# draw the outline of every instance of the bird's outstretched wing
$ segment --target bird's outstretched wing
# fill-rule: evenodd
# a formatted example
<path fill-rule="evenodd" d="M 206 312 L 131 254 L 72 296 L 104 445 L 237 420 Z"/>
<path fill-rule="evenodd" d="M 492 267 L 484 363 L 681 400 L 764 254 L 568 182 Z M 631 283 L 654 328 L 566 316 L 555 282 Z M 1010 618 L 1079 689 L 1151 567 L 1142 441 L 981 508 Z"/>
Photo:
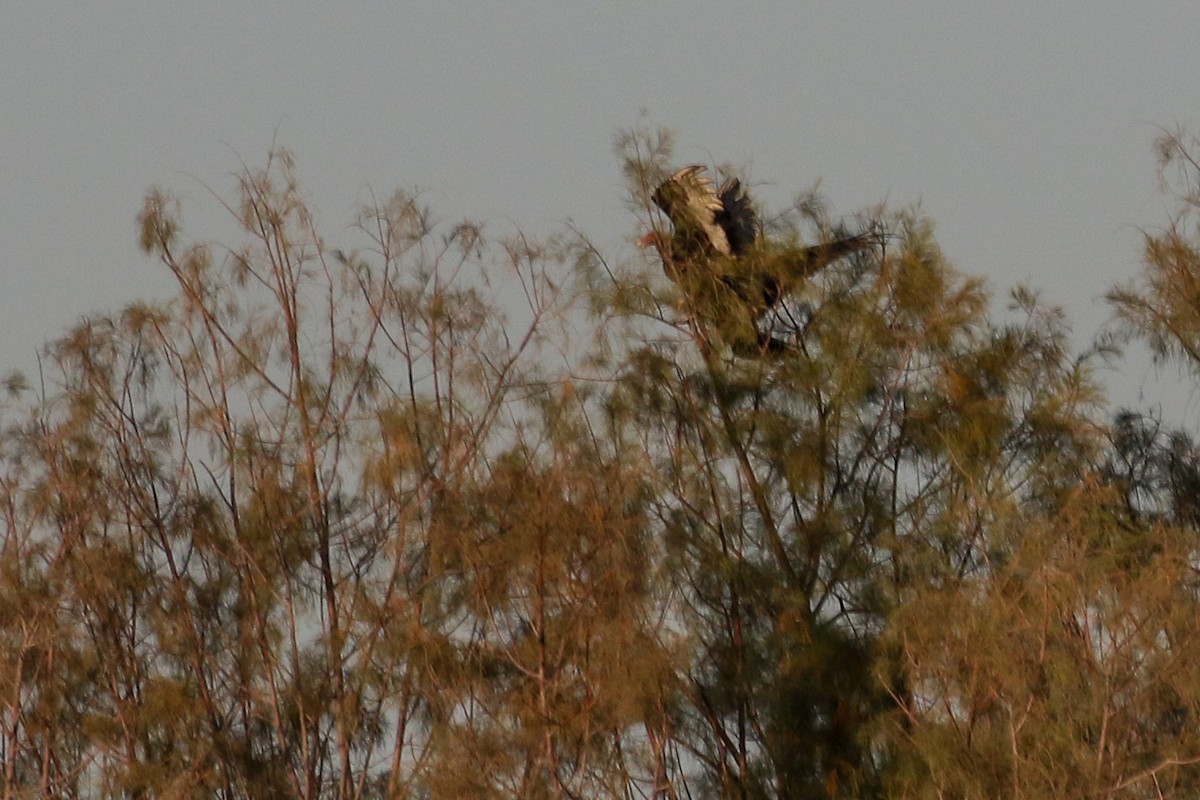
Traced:
<path fill-rule="evenodd" d="M 877 232 L 868 232 L 842 238 L 819 244 L 801 248 L 789 254 L 789 263 L 800 275 L 805 277 L 814 274 L 840 259 L 851 254 L 881 244 L 883 237 Z"/>
<path fill-rule="evenodd" d="M 678 170 L 659 186 L 653 194 L 652 199 L 671 221 L 674 228 L 674 238 L 678 241 L 686 241 L 693 246 L 724 255 L 730 255 L 732 251 L 725 231 L 717 221 L 724 208 L 711 180 L 704 173 L 704 166 L 692 165 Z"/>
<path fill-rule="evenodd" d="M 742 275 L 735 288 L 739 295 L 749 302 L 755 303 L 760 314 L 775 307 L 797 284 L 845 257 L 881 244 L 887 236 L 876 232 L 867 232 L 810 246 L 782 248 L 770 252 L 764 261 L 747 261 L 752 264 L 757 264 L 758 269 Z"/>

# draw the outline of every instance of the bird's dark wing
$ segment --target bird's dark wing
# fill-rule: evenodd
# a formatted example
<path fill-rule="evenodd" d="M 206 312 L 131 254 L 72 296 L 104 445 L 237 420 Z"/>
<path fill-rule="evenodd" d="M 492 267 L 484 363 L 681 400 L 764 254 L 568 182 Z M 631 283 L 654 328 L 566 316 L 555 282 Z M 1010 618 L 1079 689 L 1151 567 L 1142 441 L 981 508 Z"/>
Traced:
<path fill-rule="evenodd" d="M 879 233 L 869 232 L 803 248 L 794 256 L 794 261 L 802 276 L 811 275 L 823 269 L 843 257 L 879 244 L 881 240 Z"/>
<path fill-rule="evenodd" d="M 722 185 L 718 193 L 721 209 L 716 213 L 715 221 L 724 231 L 730 246 L 731 254 L 735 256 L 746 254 L 754 247 L 759 235 L 759 221 L 752 204 L 742 187 L 739 180 L 735 178 L 727 181 Z"/>
<path fill-rule="evenodd" d="M 682 240 L 694 240 L 703 247 L 724 255 L 730 255 L 730 244 L 724 230 L 716 221 L 716 217 L 724 209 L 710 179 L 704 175 L 704 167 L 697 164 L 679 169 L 656 189 L 652 198 L 672 222 L 676 238 Z"/>
<path fill-rule="evenodd" d="M 751 264 L 759 264 L 760 268 L 741 278 L 741 282 L 734 289 L 741 297 L 749 302 L 757 303 L 760 310 L 764 312 L 774 307 L 794 286 L 795 282 L 809 277 L 844 257 L 880 244 L 886 236 L 875 232 L 869 232 L 806 247 L 787 248 L 769 253 L 765 262 L 756 261 L 754 256 L 744 260 Z"/>

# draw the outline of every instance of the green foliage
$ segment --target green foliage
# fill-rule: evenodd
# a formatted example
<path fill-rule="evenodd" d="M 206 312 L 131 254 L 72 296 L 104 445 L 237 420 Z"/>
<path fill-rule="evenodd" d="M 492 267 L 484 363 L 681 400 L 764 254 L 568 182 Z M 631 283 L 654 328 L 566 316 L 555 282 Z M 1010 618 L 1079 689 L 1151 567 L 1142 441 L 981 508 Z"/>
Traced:
<path fill-rule="evenodd" d="M 1200 458 L 1190 437 L 1129 410 L 1108 423 L 1089 359 L 1072 354 L 1065 319 L 1022 287 L 998 320 L 982 283 L 955 271 L 920 212 L 871 209 L 856 218 L 878 241 L 816 271 L 802 262 L 807 246 L 849 234 L 813 192 L 771 219 L 754 251 L 667 279 L 654 252 L 612 261 L 577 232 L 546 242 L 490 238 L 478 223 L 440 224 L 416 196 L 401 192 L 360 214 L 355 243 L 334 250 L 319 233 L 288 154 L 278 152 L 262 171 L 246 171 L 226 208 L 243 233 L 227 247 L 187 242 L 175 200 L 152 191 L 139 221 L 140 242 L 177 280 L 174 299 L 83 322 L 45 350 L 45 395 L 27 402 L 24 379 L 10 378 L 0 444 L 0 786 L 6 796 L 105 797 L 1113 797 L 1191 796 L 1200 778 L 1196 533 Z M 1158 354 L 1195 366 L 1196 165 L 1178 138 L 1162 149 L 1180 171 L 1182 211 L 1168 232 L 1149 237 L 1142 281 L 1113 294 L 1125 335 L 1146 337 Z M 617 144 L 641 224 L 657 224 L 650 195 L 672 168 L 672 136 L 634 130 Z M 755 299 L 764 281 L 780 288 L 778 302 Z"/>

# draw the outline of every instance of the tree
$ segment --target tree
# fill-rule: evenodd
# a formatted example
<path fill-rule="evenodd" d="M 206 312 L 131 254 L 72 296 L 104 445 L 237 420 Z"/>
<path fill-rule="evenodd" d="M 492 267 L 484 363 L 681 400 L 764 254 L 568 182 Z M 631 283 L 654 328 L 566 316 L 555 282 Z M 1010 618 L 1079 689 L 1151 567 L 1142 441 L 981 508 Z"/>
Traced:
<path fill-rule="evenodd" d="M 814 195 L 772 219 L 750 256 L 724 260 L 718 280 L 668 280 L 650 251 L 616 262 L 576 231 L 544 242 L 487 235 L 478 223 L 438 223 L 417 197 L 403 192 L 362 211 L 354 241 L 339 250 L 322 239 L 286 152 L 273 153 L 263 170 L 242 172 L 227 207 L 241 234 L 229 247 L 185 240 L 178 204 L 152 191 L 141 217 L 141 243 L 176 279 L 175 297 L 85 321 L 47 348 L 37 396 L 12 379 L 0 439 L 0 786 L 7 797 L 819 797 L 1170 796 L 1195 792 L 1199 761 L 1194 486 L 1200 486 L 1193 440 L 1130 411 L 1109 424 L 1089 358 L 1071 353 L 1065 318 L 1022 288 L 998 317 L 982 282 L 960 275 L 939 251 L 930 221 L 914 211 L 865 210 L 854 227 L 894 234 L 802 277 L 788 258 L 845 233 Z M 1187 215 L 1180 215 L 1178 241 L 1152 239 L 1144 284 L 1113 295 L 1131 334 L 1147 334 L 1163 355 L 1189 357 Z M 633 131 L 620 150 L 643 230 L 653 223 L 653 191 L 672 170 L 670 136 Z M 723 307 L 746 299 L 726 290 L 766 276 L 781 289 L 745 330 Z"/>
<path fill-rule="evenodd" d="M 981 560 L 943 582 L 917 586 L 895 614 L 886 637 L 901 655 L 911 690 L 899 703 L 903 713 L 892 794 L 901 797 L 1170 797 L 1194 794 L 1200 781 L 1200 730 L 1196 725 L 1200 685 L 1195 670 L 1200 631 L 1197 624 L 1196 533 L 1192 487 L 1196 486 L 1196 447 L 1182 431 L 1164 433 L 1154 419 L 1126 410 L 1102 428 L 1094 412 L 1064 415 L 1063 399 L 1080 394 L 1059 389 L 1031 407 L 1027 419 L 1053 434 L 1037 464 L 1060 485 L 1051 493 L 1001 495 L 977 529 Z M 1187 211 L 1164 235 L 1147 237 L 1146 268 L 1140 284 L 1110 294 L 1128 335 L 1145 336 L 1160 357 L 1184 357 L 1190 364 L 1187 315 L 1195 312 L 1186 290 L 1200 265 L 1179 230 L 1196 205 L 1190 189 L 1181 193 Z M 1060 349 L 1058 358 L 1041 357 L 1042 379 L 1024 378 L 1023 385 L 1037 385 L 1066 366 Z M 1178 164 L 1182 154 L 1178 138 L 1163 142 L 1167 165 Z M 1059 423 L 1047 418 L 1046 411 L 1058 409 Z M 1056 447 L 1069 456 L 1048 458 Z M 1185 158 L 1191 181 L 1195 164 Z M 1022 480 L 1014 488 L 1040 484 Z"/>
<path fill-rule="evenodd" d="M 552 255 L 518 237 L 491 246 L 473 224 L 437 227 L 415 197 L 399 194 L 362 214 L 360 251 L 335 251 L 317 233 L 286 153 L 275 153 L 264 170 L 240 174 L 233 213 L 246 239 L 230 249 L 182 242 L 178 209 L 165 194 L 151 193 L 141 219 L 142 245 L 174 274 L 179 293 L 163 305 L 134 304 L 117 316 L 87 321 L 48 349 L 52 387 L 21 419 L 10 419 L 4 438 L 4 537 L 3 784 L 6 792 L 64 796 L 368 797 L 622 793 L 625 785 L 654 780 L 647 740 L 629 732 L 657 720 L 652 679 L 665 669 L 655 658 L 630 654 L 657 648 L 657 619 L 643 612 L 654 597 L 654 564 L 637 523 L 645 501 L 636 473 L 616 470 L 623 454 L 592 438 L 572 409 L 571 388 L 537 374 L 537 353 L 554 331 L 566 300 L 552 280 Z M 528 303 L 521 328 L 486 300 L 493 274 L 523 287 Z"/>
<path fill-rule="evenodd" d="M 697 771 L 721 796 L 860 796 L 883 791 L 893 767 L 887 720 L 912 701 L 919 677 L 887 629 L 906 606 L 930 587 L 986 573 L 996 547 L 991 530 L 1014 508 L 1051 509 L 1082 479 L 1078 466 L 1096 446 L 1088 418 L 1096 395 L 1085 368 L 1070 359 L 1060 318 L 1027 293 L 1016 295 L 1024 319 L 1010 326 L 990 322 L 981 284 L 957 276 L 936 247 L 930 222 L 910 213 L 877 214 L 872 226 L 897 231 L 895 244 L 836 263 L 783 303 L 772 324 L 773 336 L 797 343 L 794 352 L 751 360 L 735 358 L 694 319 L 691 292 L 649 284 L 616 292 L 622 310 L 647 314 L 657 322 L 628 356 L 616 397 L 657 468 L 656 516 L 672 560 L 685 626 L 697 637 L 678 737 L 700 766 Z M 669 170 L 665 142 L 643 137 L 628 140 L 628 170 L 642 199 Z M 805 226 L 829 230 L 819 204 L 805 197 L 779 237 L 791 244 Z M 664 342 L 662 322 L 681 334 Z"/>

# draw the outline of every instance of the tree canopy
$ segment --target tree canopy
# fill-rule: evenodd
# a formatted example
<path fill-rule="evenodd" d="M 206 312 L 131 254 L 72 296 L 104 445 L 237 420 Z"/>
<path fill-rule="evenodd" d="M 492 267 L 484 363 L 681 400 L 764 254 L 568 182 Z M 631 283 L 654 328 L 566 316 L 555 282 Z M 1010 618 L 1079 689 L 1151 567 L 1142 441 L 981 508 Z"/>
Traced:
<path fill-rule="evenodd" d="M 241 234 L 225 243 L 189 238 L 178 201 L 154 189 L 138 218 L 141 247 L 175 278 L 174 297 L 88 318 L 45 347 L 38 391 L 10 378 L 0 440 L 0 795 L 5 797 L 322 798 L 1157 798 L 1200 792 L 1200 453 L 1192 436 L 1138 410 L 1109 408 L 1097 379 L 1099 351 L 1075 353 L 1064 314 L 1018 286 L 1000 313 L 984 283 L 957 270 L 939 250 L 932 221 L 916 211 L 871 207 L 838 218 L 813 194 L 768 215 L 752 250 L 663 274 L 664 249 L 606 253 L 577 230 L 542 241 L 439 220 L 418 195 L 402 192 L 363 210 L 347 242 L 326 241 L 286 151 L 276 151 L 223 201 Z M 1147 234 L 1141 275 L 1110 293 L 1117 339 L 1148 341 L 1155 355 L 1200 374 L 1200 144 L 1176 135 L 1161 142 L 1164 176 L 1178 212 L 1164 231 Z M 630 234 L 665 231 L 654 192 L 676 169 L 669 134 L 632 131 L 617 146 L 629 185 Z M 797 269 L 796 254 L 855 233 L 873 236 L 813 271 Z M 776 287 L 770 302 L 747 310 L 746 282 Z"/>

